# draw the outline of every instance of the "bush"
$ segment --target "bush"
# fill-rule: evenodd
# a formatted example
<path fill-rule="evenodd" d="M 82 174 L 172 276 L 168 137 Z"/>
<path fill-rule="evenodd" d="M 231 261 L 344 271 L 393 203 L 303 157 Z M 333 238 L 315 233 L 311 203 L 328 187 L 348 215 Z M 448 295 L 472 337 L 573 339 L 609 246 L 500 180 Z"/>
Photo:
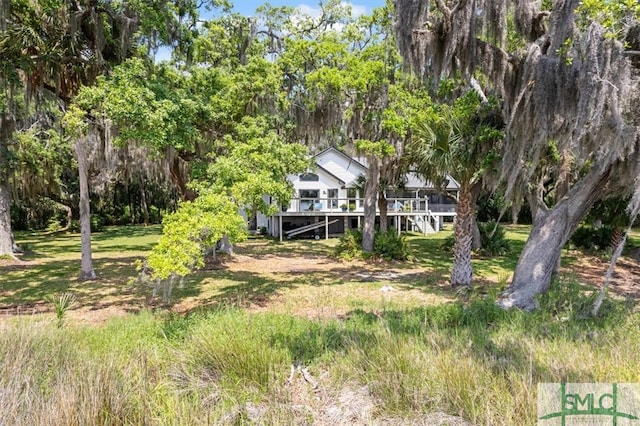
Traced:
<path fill-rule="evenodd" d="M 374 242 L 374 253 L 386 260 L 407 260 L 410 256 L 410 251 L 409 246 L 404 235 L 398 235 L 396 230 L 393 228 L 389 228 L 386 233 L 376 231 Z"/>
<path fill-rule="evenodd" d="M 574 232 L 570 239 L 577 249 L 578 248 L 586 250 L 591 250 L 600 251 L 608 249 L 610 246 L 614 235 L 616 231 L 616 227 L 605 225 L 598 228 L 588 225 L 582 225 Z"/>
<path fill-rule="evenodd" d="M 493 235 L 491 234 L 496 226 L 496 221 L 488 221 L 490 222 L 478 223 L 478 227 L 480 232 L 481 242 L 481 247 L 478 252 L 483 255 L 488 257 L 509 255 L 512 251 L 512 248 L 509 240 L 506 239 L 504 226 L 498 224 Z M 452 234 L 444 239 L 440 247 L 444 250 L 451 252 L 453 252 L 455 243 L 455 235 Z"/>
<path fill-rule="evenodd" d="M 334 252 L 336 256 L 349 260 L 350 260 L 361 255 L 362 251 L 362 234 L 361 230 L 347 230 L 344 235 L 340 237 L 340 240 Z"/>
<path fill-rule="evenodd" d="M 394 228 L 390 228 L 385 234 L 376 229 L 374 240 L 374 255 L 387 260 L 408 260 L 411 256 L 409 246 L 404 235 L 397 236 L 397 232 Z M 341 238 L 335 250 L 335 255 L 348 260 L 363 256 L 362 247 L 362 230 L 348 230 Z"/>
<path fill-rule="evenodd" d="M 440 245 L 441 249 L 448 252 L 453 253 L 455 242 L 455 235 L 451 234 L 444 239 Z"/>
<path fill-rule="evenodd" d="M 104 229 L 104 220 L 101 216 L 95 215 L 91 215 L 90 221 L 91 223 L 91 232 L 102 232 Z M 70 228 L 70 232 L 80 232 L 80 224 L 79 220 L 72 220 Z"/>
<path fill-rule="evenodd" d="M 556 279 L 551 282 L 550 288 L 537 298 L 540 305 L 540 316 L 546 316 L 563 321 L 574 320 L 582 321 L 589 319 L 595 321 L 592 325 L 609 326 L 623 322 L 632 310 L 629 300 L 623 300 L 610 297 L 605 298 L 599 310 L 596 318 L 592 317 L 591 312 L 599 292 L 592 288 L 584 286 L 572 279 Z"/>
<path fill-rule="evenodd" d="M 480 253 L 487 256 L 504 256 L 510 254 L 512 251 L 510 241 L 505 238 L 505 230 L 503 226 L 493 221 L 488 221 L 490 222 L 478 223 L 481 239 L 481 244 Z"/>
<path fill-rule="evenodd" d="M 57 232 L 61 230 L 62 229 L 62 225 L 61 225 L 59 220 L 55 217 L 53 217 L 49 219 L 46 229 L 47 232 Z"/>

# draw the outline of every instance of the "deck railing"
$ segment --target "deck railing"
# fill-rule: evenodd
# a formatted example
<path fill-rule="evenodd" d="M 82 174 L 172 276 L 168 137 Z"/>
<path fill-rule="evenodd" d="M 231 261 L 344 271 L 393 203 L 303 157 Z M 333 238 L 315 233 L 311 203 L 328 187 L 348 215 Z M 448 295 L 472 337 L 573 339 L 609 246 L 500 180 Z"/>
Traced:
<path fill-rule="evenodd" d="M 288 206 L 283 206 L 282 211 L 291 213 L 304 212 L 347 212 L 362 213 L 364 210 L 364 198 L 293 198 Z M 388 213 L 402 212 L 405 213 L 446 213 L 448 212 L 455 213 L 455 204 L 430 204 L 427 199 L 407 198 L 387 198 Z"/>

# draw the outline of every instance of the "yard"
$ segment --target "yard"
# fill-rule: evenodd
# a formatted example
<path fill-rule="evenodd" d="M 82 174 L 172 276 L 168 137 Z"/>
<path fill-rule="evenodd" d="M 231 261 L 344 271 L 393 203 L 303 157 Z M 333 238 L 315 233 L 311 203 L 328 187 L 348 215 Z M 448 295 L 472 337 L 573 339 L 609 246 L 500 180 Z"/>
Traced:
<path fill-rule="evenodd" d="M 281 243 L 257 237 L 238 245 L 236 255 L 226 258 L 187 278 L 182 288 L 174 288 L 170 303 L 163 303 L 148 286 L 134 283 L 136 259 L 142 258 L 159 236 L 159 227 L 115 227 L 94 235 L 94 258 L 98 281 L 78 282 L 79 242 L 78 234 L 20 234 L 17 241 L 27 250 L 20 262 L 0 261 L 0 306 L 0 398 L 0 417 L 10 424 L 380 424 L 536 424 L 536 383 L 541 382 L 639 382 L 640 319 L 636 313 L 638 265 L 632 250 L 622 261 L 613 286 L 616 297 L 604 305 L 601 319 L 586 319 L 581 315 L 592 300 L 590 291 L 602 281 L 607 259 L 570 250 L 564 253 L 562 279 L 542 301 L 544 310 L 533 314 L 500 311 L 490 299 L 508 282 L 518 255 L 474 260 L 477 288 L 469 294 L 456 294 L 446 285 L 451 255 L 439 247 L 448 233 L 410 237 L 415 259 L 411 262 L 343 262 L 329 256 L 338 240 L 297 240 Z M 56 327 L 52 304 L 45 298 L 71 291 L 78 299 L 62 328 Z M 519 252 L 527 235 L 527 227 L 510 227 L 508 237 Z"/>

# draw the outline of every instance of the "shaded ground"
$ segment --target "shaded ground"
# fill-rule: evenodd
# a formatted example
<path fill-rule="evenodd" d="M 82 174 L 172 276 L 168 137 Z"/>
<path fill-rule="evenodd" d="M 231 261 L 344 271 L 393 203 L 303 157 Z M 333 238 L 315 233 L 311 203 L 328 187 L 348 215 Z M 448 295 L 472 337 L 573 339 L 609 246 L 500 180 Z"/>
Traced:
<path fill-rule="evenodd" d="M 623 297 L 627 297 L 640 300 L 640 263 L 636 260 L 629 257 L 621 257 L 618 261 L 611 280 L 610 289 L 612 293 Z M 581 254 L 578 260 L 573 264 L 564 268 L 563 271 L 576 276 L 579 282 L 599 287 L 603 284 L 605 275 L 609 265 L 609 259 Z"/>
<path fill-rule="evenodd" d="M 408 263 L 366 262 L 361 261 L 343 262 L 328 256 L 337 241 L 289 241 L 281 244 L 270 240 L 256 239 L 239 245 L 235 255 L 188 277 L 183 288 L 174 288 L 170 305 L 163 304 L 159 297 L 151 297 L 152 290 L 149 286 L 128 284 L 136 276 L 135 261 L 144 255 L 157 236 L 158 229 L 119 229 L 97 235 L 94 252 L 95 268 L 100 280 L 86 282 L 78 281 L 79 256 L 74 235 L 44 240 L 26 239 L 30 251 L 23 261 L 0 260 L 0 318 L 18 315 L 29 315 L 52 312 L 52 305 L 44 300 L 49 295 L 71 292 L 77 296 L 78 304 L 68 315 L 77 322 L 102 324 L 106 319 L 147 308 L 168 308 L 176 312 L 188 312 L 200 307 L 229 304 L 253 310 L 296 314 L 311 318 L 341 317 L 352 311 L 366 307 L 380 313 L 394 309 L 406 309 L 453 300 L 454 296 L 447 284 L 451 255 L 439 249 L 440 239 L 415 239 L 417 261 Z M 608 259 L 569 251 L 563 253 L 563 273 L 576 277 L 580 283 L 600 287 L 608 264 Z M 640 299 L 640 265 L 632 254 L 619 260 L 611 287 L 613 294 Z M 517 256 L 504 258 L 475 260 L 477 282 L 484 286 L 504 285 L 509 279 Z"/>

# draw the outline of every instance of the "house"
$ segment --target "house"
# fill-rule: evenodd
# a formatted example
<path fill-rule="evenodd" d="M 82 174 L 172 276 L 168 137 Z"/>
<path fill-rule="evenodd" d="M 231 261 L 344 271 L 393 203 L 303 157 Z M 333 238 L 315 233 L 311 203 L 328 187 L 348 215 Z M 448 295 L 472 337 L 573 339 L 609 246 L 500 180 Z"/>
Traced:
<path fill-rule="evenodd" d="M 363 179 L 367 171 L 367 164 L 365 159 L 350 157 L 334 147 L 330 147 L 314 156 L 315 168 L 299 175 L 290 175 L 289 179 L 294 188 L 294 195 L 289 205 L 283 206 L 280 212 L 270 218 L 259 214 L 257 218 L 257 226 L 266 228 L 269 234 L 282 240 L 286 238 L 311 236 L 317 238 L 343 234 L 346 230 L 359 228 L 364 216 L 363 199 L 364 194 Z M 405 176 L 403 186 L 396 188 L 387 188 L 385 192 L 388 203 L 388 216 L 389 224 L 399 230 L 410 230 L 425 233 L 436 232 L 442 228 L 444 222 L 455 217 L 455 200 L 459 186 L 455 180 L 449 177 L 446 188 L 449 196 L 441 194 L 428 182 L 413 173 L 409 173 Z"/>

